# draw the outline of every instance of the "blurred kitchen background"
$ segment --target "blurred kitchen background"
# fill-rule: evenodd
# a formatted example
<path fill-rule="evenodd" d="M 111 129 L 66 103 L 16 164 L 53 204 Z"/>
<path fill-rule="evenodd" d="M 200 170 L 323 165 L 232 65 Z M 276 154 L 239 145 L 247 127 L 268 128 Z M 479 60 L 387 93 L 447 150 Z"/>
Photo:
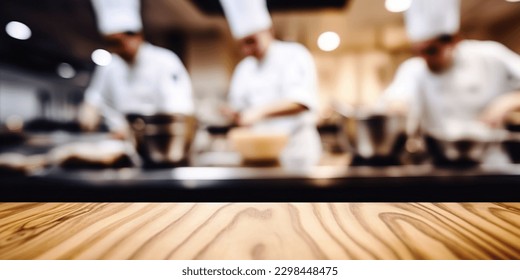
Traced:
<path fill-rule="evenodd" d="M 5 0 L 0 2 L 0 109 L 0 134 L 3 143 L 18 142 L 25 132 L 80 132 L 78 121 L 78 109 L 96 66 L 108 64 L 110 56 L 104 49 L 106 45 L 97 29 L 93 7 L 90 0 Z M 392 79 L 399 64 L 412 55 L 404 26 L 403 12 L 410 4 L 412 0 L 267 0 L 274 23 L 275 36 L 281 40 L 301 42 L 311 51 L 318 69 L 320 106 L 318 125 L 325 152 L 340 153 L 345 152 L 345 146 L 338 137 L 338 105 L 347 107 L 369 105 L 377 99 Z M 141 0 L 145 38 L 153 44 L 172 50 L 181 58 L 190 74 L 194 91 L 197 121 L 204 126 L 225 126 L 228 121 L 218 109 L 225 103 L 232 71 L 241 58 L 217 0 Z M 498 41 L 520 54 L 520 0 L 462 0 L 462 35 L 471 39 Z M 204 150 L 226 150 L 226 145 L 210 139 L 202 145 Z M 211 134 L 218 140 L 218 134 Z M 53 146 L 59 142 L 53 139 Z M 27 153 L 27 148 L 20 149 Z"/>
<path fill-rule="evenodd" d="M 94 51 L 104 47 L 96 26 L 94 12 L 89 0 L 5 0 L 0 3 L 0 123 L 16 127 L 21 122 L 35 122 L 42 127 L 56 125 L 69 129 L 75 129 L 76 110 L 96 65 Z M 366 104 L 374 101 L 391 80 L 398 65 L 411 55 L 403 24 L 403 17 L 399 5 L 390 5 L 383 0 L 305 0 L 278 0 L 268 2 L 273 17 L 276 36 L 283 40 L 300 42 L 312 51 L 319 73 L 321 107 L 320 116 L 323 123 L 331 115 L 330 104 L 337 101 L 346 104 Z M 239 58 L 217 0 L 142 0 L 142 8 L 145 36 L 152 43 L 172 50 L 180 56 L 191 75 L 197 103 L 198 118 L 202 121 L 219 122 L 214 105 L 225 100 L 229 81 L 232 71 Z M 492 0 L 462 0 L 462 32 L 468 38 L 498 41 L 520 54 L 520 1 Z M 102 56 L 96 62 L 103 65 Z"/>

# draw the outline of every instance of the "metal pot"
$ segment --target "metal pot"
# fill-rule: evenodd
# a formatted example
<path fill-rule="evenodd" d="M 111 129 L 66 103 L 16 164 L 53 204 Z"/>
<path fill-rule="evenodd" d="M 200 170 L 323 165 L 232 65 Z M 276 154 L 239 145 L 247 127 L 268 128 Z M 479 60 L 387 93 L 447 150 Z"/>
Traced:
<path fill-rule="evenodd" d="M 137 150 L 140 155 L 148 166 L 175 166 L 187 164 L 188 154 L 196 132 L 197 123 L 195 117 L 179 114 L 164 114 L 148 115 L 128 114 L 126 117 L 132 131 L 134 137 Z"/>
<path fill-rule="evenodd" d="M 364 159 L 397 159 L 404 150 L 407 138 L 406 131 L 406 118 L 403 116 L 394 116 L 378 114 L 361 116 L 352 116 L 344 115 L 341 124 L 341 133 L 346 141 L 348 146 L 358 156 Z"/>
<path fill-rule="evenodd" d="M 520 164 L 520 133 L 512 133 L 506 140 L 502 142 L 502 145 L 503 149 L 507 152 L 509 157 L 512 162 L 516 164 Z"/>
<path fill-rule="evenodd" d="M 427 149 L 435 164 L 440 165 L 474 165 L 483 163 L 490 149 L 499 147 L 506 135 L 506 131 L 495 129 L 491 129 L 479 123 L 457 123 L 442 133 L 436 133 L 432 132 L 425 134 L 425 140 Z"/>
<path fill-rule="evenodd" d="M 481 163 L 484 158 L 486 152 L 492 143 L 492 142 L 473 139 L 464 139 L 450 140 L 444 139 L 430 135 L 426 135 L 425 140 L 428 152 L 436 165 L 475 165 Z"/>

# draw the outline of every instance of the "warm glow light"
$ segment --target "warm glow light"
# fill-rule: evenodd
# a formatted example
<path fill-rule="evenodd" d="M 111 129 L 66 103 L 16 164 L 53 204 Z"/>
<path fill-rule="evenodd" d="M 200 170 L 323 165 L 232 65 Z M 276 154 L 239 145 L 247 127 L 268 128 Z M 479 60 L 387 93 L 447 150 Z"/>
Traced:
<path fill-rule="evenodd" d="M 20 22 L 14 21 L 10 21 L 6 26 L 5 30 L 6 30 L 7 34 L 13 38 L 21 40 L 26 40 L 30 38 L 32 34 L 30 28 L 26 25 Z"/>
<path fill-rule="evenodd" d="M 21 131 L 23 127 L 24 123 L 23 118 L 20 116 L 16 115 L 12 115 L 7 117 L 5 124 L 8 130 L 13 131 Z"/>
<path fill-rule="evenodd" d="M 57 68 L 57 72 L 60 77 L 67 79 L 73 78 L 76 74 L 76 72 L 75 70 L 70 64 L 66 63 L 60 63 Z"/>
<path fill-rule="evenodd" d="M 340 44 L 340 38 L 338 34 L 334 32 L 323 32 L 319 37 L 317 41 L 318 47 L 323 51 L 329 52 L 334 50 L 338 48 Z"/>
<path fill-rule="evenodd" d="M 112 59 L 112 55 L 107 51 L 102 49 L 97 49 L 92 53 L 91 57 L 94 63 L 95 63 L 100 66 L 104 66 L 109 65 Z"/>
<path fill-rule="evenodd" d="M 403 12 L 409 9 L 412 3 L 412 0 L 386 0 L 385 2 L 385 6 L 388 11 L 396 13 Z"/>
<path fill-rule="evenodd" d="M 505 0 L 508 2 L 520 2 L 520 0 Z"/>

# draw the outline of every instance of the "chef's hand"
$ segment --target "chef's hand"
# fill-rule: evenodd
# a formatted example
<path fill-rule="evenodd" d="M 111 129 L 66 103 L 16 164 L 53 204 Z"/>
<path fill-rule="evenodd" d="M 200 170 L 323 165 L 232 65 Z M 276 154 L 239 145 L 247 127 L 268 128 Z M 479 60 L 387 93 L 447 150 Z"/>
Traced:
<path fill-rule="evenodd" d="M 234 124 L 238 124 L 239 114 L 239 112 L 237 112 L 232 109 L 228 106 L 220 106 L 219 108 L 220 114 L 221 114 L 230 121 Z"/>
<path fill-rule="evenodd" d="M 260 108 L 253 108 L 244 111 L 239 114 L 237 124 L 241 126 L 250 126 L 262 120 L 265 116 L 264 111 Z"/>
<path fill-rule="evenodd" d="M 78 116 L 78 120 L 81 128 L 85 131 L 89 131 L 89 132 L 93 131 L 97 128 L 100 121 L 100 116 L 97 109 L 93 106 L 89 104 L 85 103 L 83 104 L 82 104 L 79 110 Z"/>
<path fill-rule="evenodd" d="M 497 127 L 501 126 L 504 122 L 507 115 L 511 112 L 519 108 L 520 108 L 520 92 L 516 92 L 514 93 L 506 94 L 498 97 L 488 106 L 480 116 L 480 120 L 492 127 Z"/>

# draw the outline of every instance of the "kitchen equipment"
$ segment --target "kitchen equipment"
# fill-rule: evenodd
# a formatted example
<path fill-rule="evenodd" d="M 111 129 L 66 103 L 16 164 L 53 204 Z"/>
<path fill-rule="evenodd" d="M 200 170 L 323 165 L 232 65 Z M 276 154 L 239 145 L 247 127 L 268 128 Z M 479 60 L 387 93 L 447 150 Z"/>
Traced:
<path fill-rule="evenodd" d="M 127 114 L 126 118 L 130 126 L 135 142 L 138 153 L 144 160 L 145 166 L 154 167 L 167 167 L 183 165 L 187 164 L 189 151 L 196 132 L 197 123 L 195 118 L 191 116 L 179 114 L 159 114 L 151 115 Z"/>
<path fill-rule="evenodd" d="M 32 172 L 36 171 L 43 168 L 48 165 L 47 157 L 44 155 L 23 155 L 25 154 L 10 152 L 12 153 L 4 153 L 0 154 L 0 175 L 28 175 Z"/>
<path fill-rule="evenodd" d="M 364 112 L 359 111 L 355 112 L 339 112 L 342 117 L 340 123 L 341 133 L 347 146 L 355 155 L 358 159 L 358 161 L 379 163 L 398 164 L 400 156 L 404 150 L 407 138 L 406 129 L 406 117 L 398 115 L 387 115 L 378 113 Z"/>
<path fill-rule="evenodd" d="M 138 165 L 138 161 L 135 157 L 137 156 L 131 144 L 125 141 L 109 139 L 98 141 L 88 142 L 84 141 L 65 144 L 59 146 L 51 150 L 48 154 L 49 160 L 52 165 L 61 167 L 67 169 L 95 169 L 132 167 Z"/>
<path fill-rule="evenodd" d="M 233 148 L 238 152 L 239 152 L 245 164 L 262 165 L 276 164 L 282 151 L 288 142 L 289 138 L 287 133 L 275 131 L 260 130 L 249 128 L 233 128 L 228 134 L 228 138 Z"/>
<path fill-rule="evenodd" d="M 511 133 L 507 138 L 507 139 L 502 142 L 502 146 L 505 151 L 507 152 L 509 157 L 512 162 L 516 164 L 520 164 L 520 133 Z"/>
<path fill-rule="evenodd" d="M 25 126 L 24 120 L 20 117 L 15 115 L 7 118 L 4 124 L 0 123 L 0 148 L 10 146 L 21 144 L 26 140 L 26 135 L 24 132 L 24 124 Z"/>
<path fill-rule="evenodd" d="M 465 166 L 471 166 L 482 163 L 485 159 L 488 151 L 492 146 L 499 146 L 506 136 L 505 131 L 489 128 L 482 124 L 478 123 L 457 123 L 453 122 L 448 125 L 444 131 L 433 131 L 425 134 L 425 141 L 428 152 L 436 165 Z"/>
<path fill-rule="evenodd" d="M 484 157 L 485 153 L 491 144 L 490 142 L 467 138 L 452 140 L 444 139 L 434 136 L 426 135 L 425 140 L 428 152 L 436 165 L 458 165 L 462 166 L 469 165 L 475 165 L 480 163 Z"/>
<path fill-rule="evenodd" d="M 516 111 L 509 114 L 508 115 L 505 120 L 505 125 L 506 129 L 512 132 L 520 132 L 520 111 Z"/>

